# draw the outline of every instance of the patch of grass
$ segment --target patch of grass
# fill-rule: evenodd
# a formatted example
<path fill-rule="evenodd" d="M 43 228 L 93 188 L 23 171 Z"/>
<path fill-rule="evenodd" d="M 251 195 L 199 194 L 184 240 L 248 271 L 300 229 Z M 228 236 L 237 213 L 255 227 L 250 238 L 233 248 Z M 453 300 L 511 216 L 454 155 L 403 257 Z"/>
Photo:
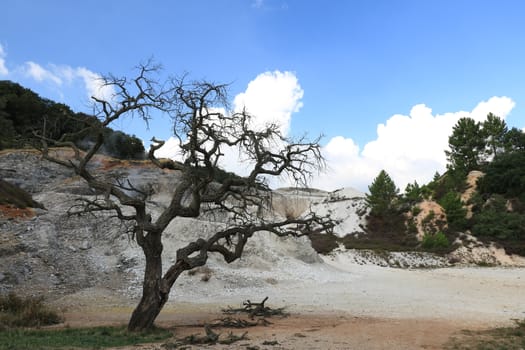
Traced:
<path fill-rule="evenodd" d="M 445 345 L 445 349 L 454 350 L 516 350 L 525 349 L 525 320 L 515 320 L 515 327 L 505 327 L 479 331 L 463 331 L 461 335 L 453 338 Z"/>
<path fill-rule="evenodd" d="M 0 296 L 0 331 L 12 328 L 23 327 L 37 327 L 61 323 L 62 319 L 57 312 L 44 305 L 42 298 L 27 297 L 27 298 L 20 297 L 13 293 L 7 294 L 9 295 Z"/>
<path fill-rule="evenodd" d="M 0 331 L 0 350 L 38 349 L 42 350 L 79 348 L 98 349 L 108 347 L 115 347 L 132 345 L 155 342 L 159 342 L 172 336 L 170 331 L 158 328 L 147 332 L 137 333 L 128 332 L 124 326 L 120 327 L 71 328 L 50 330 L 34 329 L 33 330 L 23 329 L 8 330 Z"/>

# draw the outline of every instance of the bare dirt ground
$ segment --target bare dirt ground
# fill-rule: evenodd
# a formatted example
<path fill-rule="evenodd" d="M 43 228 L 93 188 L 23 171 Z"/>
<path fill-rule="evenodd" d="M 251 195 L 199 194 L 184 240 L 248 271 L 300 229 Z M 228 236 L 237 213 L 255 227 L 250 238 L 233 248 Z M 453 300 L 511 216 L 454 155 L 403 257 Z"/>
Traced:
<path fill-rule="evenodd" d="M 267 288 L 216 290 L 215 294 L 209 295 L 214 285 L 207 282 L 193 284 L 194 292 L 184 289 L 172 293 L 172 299 L 158 318 L 158 325 L 173 330 L 174 336 L 169 343 L 193 334 L 205 335 L 203 325 L 224 317 L 220 310 L 229 306 L 236 307 L 248 297 L 257 302 L 260 295 L 271 295 L 266 305 L 274 308 L 286 306 L 290 317 L 268 319 L 273 324 L 240 329 L 218 328 L 216 332 L 225 336 L 231 332 L 238 336 L 247 331 L 248 339 L 239 341 L 231 345 L 191 345 L 187 349 L 442 349 L 451 337 L 460 335 L 462 330 L 478 330 L 512 324 L 512 319 L 525 319 L 525 303 L 522 296 L 525 289 L 525 268 L 451 268 L 431 270 L 406 270 L 354 265 L 348 273 L 349 280 L 333 280 L 322 282 L 318 280 L 284 281 Z M 70 326 L 90 326 L 104 324 L 126 324 L 136 301 L 109 290 L 94 288 L 56 300 L 56 304 L 65 311 L 66 324 Z M 159 344 L 150 344 L 127 349 L 166 349 Z"/>
<path fill-rule="evenodd" d="M 215 332 L 224 335 L 231 333 L 239 336 L 246 332 L 247 339 L 228 345 L 193 345 L 180 348 L 191 349 L 359 349 L 442 349 L 444 344 L 462 329 L 478 330 L 487 327 L 485 323 L 461 322 L 438 319 L 397 319 L 366 317 L 357 317 L 342 312 L 340 313 L 312 314 L 300 314 L 293 313 L 284 318 L 269 318 L 270 324 L 241 329 L 227 328 L 214 328 Z M 205 335 L 203 325 L 224 317 L 220 312 L 207 312 L 196 306 L 201 311 L 191 311 L 191 305 L 184 305 L 181 311 L 167 310 L 160 316 L 157 325 L 173 330 L 174 338 L 162 343 L 175 343 L 179 340 L 191 335 Z M 66 324 L 70 326 L 120 325 L 125 324 L 132 309 L 119 307 L 108 311 L 100 310 L 76 312 L 66 312 Z M 129 347 L 124 349 L 163 349 L 162 344 L 148 344 L 139 346 Z"/>

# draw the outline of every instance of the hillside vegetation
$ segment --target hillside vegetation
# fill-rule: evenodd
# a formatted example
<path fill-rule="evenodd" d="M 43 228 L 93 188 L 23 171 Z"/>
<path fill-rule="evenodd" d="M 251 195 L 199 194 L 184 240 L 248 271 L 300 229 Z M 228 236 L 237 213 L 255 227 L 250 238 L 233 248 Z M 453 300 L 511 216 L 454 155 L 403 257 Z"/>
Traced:
<path fill-rule="evenodd" d="M 370 192 L 367 196 L 367 203 L 371 210 L 368 222 L 370 237 L 390 238 L 408 249 L 419 249 L 446 252 L 456 249 L 455 242 L 469 234 L 479 241 L 487 243 L 494 242 L 505 249 L 507 253 L 525 255 L 525 133 L 517 128 L 508 129 L 505 121 L 490 113 L 485 122 L 479 123 L 470 118 L 463 118 L 459 120 L 449 138 L 449 151 L 446 151 L 448 162 L 447 171 L 442 175 L 436 173 L 433 180 L 427 184 L 421 186 L 416 182 L 408 185 L 402 194 L 387 173 L 382 170 L 369 187 Z"/>
<path fill-rule="evenodd" d="M 94 138 L 94 134 L 84 131 L 87 126 L 97 125 L 98 119 L 94 116 L 83 113 L 75 113 L 67 105 L 43 98 L 29 89 L 25 88 L 18 84 L 10 81 L 0 81 L 0 150 L 8 148 L 22 148 L 34 145 L 39 141 L 35 134 L 42 135 L 49 139 L 75 142 L 80 148 L 85 148 Z M 144 154 L 144 146 L 139 138 L 108 128 L 104 129 L 106 143 L 103 148 L 104 153 L 118 158 L 131 159 L 142 158 Z"/>

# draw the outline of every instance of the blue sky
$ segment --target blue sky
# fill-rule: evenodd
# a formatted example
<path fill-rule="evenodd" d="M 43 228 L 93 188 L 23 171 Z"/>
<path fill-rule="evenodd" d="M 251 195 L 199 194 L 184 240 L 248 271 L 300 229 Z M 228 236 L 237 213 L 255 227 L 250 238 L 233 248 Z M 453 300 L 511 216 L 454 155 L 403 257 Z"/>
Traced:
<path fill-rule="evenodd" d="M 400 188 L 414 179 L 421 183 L 429 181 L 436 170 L 442 172 L 446 162 L 443 153 L 450 130 L 460 116 L 471 116 L 481 120 L 486 112 L 492 111 L 503 116 L 510 126 L 525 128 L 525 2 L 505 0 L 497 1 L 471 0 L 411 1 L 406 0 L 328 1 L 270 0 L 112 1 L 5 0 L 0 6 L 0 79 L 14 80 L 46 97 L 66 103 L 78 111 L 89 111 L 87 95 L 94 91 L 88 80 L 100 74 L 130 75 L 135 64 L 152 56 L 164 66 L 166 74 L 189 73 L 191 77 L 231 83 L 231 98 L 242 95 L 255 106 L 276 103 L 273 107 L 260 113 L 273 113 L 286 122 L 288 135 L 324 135 L 322 142 L 329 167 L 328 172 L 315 179 L 312 185 L 328 189 L 349 186 L 364 190 L 381 168 L 386 168 Z M 124 121 L 114 126 L 147 140 L 154 136 L 166 139 L 170 137 L 168 120 L 160 118 L 145 132 L 138 122 Z"/>

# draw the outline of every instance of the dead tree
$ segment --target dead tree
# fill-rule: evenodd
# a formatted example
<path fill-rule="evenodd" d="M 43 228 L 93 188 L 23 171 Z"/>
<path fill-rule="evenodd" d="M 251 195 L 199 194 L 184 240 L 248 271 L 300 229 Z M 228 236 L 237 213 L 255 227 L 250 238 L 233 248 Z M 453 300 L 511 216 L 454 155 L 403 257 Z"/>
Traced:
<path fill-rule="evenodd" d="M 105 194 L 103 199 L 83 199 L 82 212 L 113 211 L 118 218 L 131 226 L 133 237 L 144 252 L 145 264 L 142 297 L 127 326 L 131 332 L 150 328 L 167 300 L 171 289 L 177 279 L 183 272 L 206 264 L 210 252 L 220 254 L 228 264 L 241 257 L 246 242 L 257 232 L 265 231 L 280 236 L 300 236 L 331 229 L 333 223 L 327 218 L 321 218 L 312 213 L 299 219 L 291 218 L 279 221 L 270 221 L 263 213 L 272 197 L 265 183 L 265 178 L 276 176 L 290 176 L 297 184 L 304 185 L 312 174 L 320 169 L 323 161 L 318 143 L 301 140 L 296 142 L 283 138 L 275 124 L 258 130 L 251 128 L 251 115 L 245 110 L 238 112 L 229 111 L 226 92 L 227 86 L 201 81 L 188 83 L 185 78 L 172 78 L 161 84 L 155 77 L 160 68 L 151 62 L 138 66 L 138 74 L 132 79 L 110 76 L 104 77 L 104 83 L 114 89 L 115 95 L 110 101 L 94 97 L 98 120 L 85 126 L 91 135 L 96 134 L 96 141 L 84 152 L 70 141 L 74 135 L 65 135 L 59 140 L 51 140 L 41 136 L 43 158 L 70 168 L 85 180 L 92 189 Z M 152 111 L 166 113 L 172 118 L 174 134 L 179 139 L 183 160 L 169 165 L 181 178 L 173 189 L 170 203 L 154 221 L 146 206 L 147 194 L 137 188 L 129 181 L 106 181 L 89 166 L 104 143 L 103 127 L 118 119 L 134 114 L 148 122 Z M 161 255 L 163 249 L 162 236 L 169 223 L 176 217 L 195 218 L 209 211 L 228 212 L 230 225 L 208 237 L 200 237 L 177 251 L 175 263 L 163 271 Z M 219 163 L 225 149 L 230 147 L 234 148 L 253 165 L 247 177 L 230 176 L 218 182 Z M 154 138 L 149 153 L 149 160 L 160 168 L 167 166 L 155 157 L 155 152 L 164 143 Z M 73 156 L 61 157 L 48 149 L 50 145 L 71 148 Z"/>

